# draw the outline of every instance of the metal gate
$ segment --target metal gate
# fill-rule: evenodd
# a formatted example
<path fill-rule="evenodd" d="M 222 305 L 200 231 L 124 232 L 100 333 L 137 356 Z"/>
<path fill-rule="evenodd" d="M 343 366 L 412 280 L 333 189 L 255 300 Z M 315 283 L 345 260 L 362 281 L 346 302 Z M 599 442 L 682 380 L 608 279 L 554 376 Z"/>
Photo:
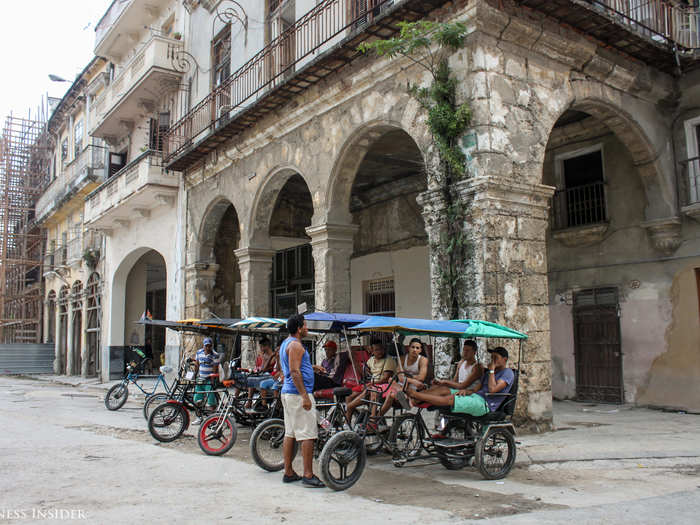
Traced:
<path fill-rule="evenodd" d="M 53 366 L 55 354 L 54 343 L 49 344 L 4 344 L 0 345 L 0 374 L 24 374 L 53 373 Z"/>
<path fill-rule="evenodd" d="M 622 362 L 617 291 L 615 288 L 601 288 L 581 291 L 574 295 L 574 334 L 576 377 L 576 395 L 579 400 L 620 403 L 624 403 L 624 390 L 622 378 Z"/>

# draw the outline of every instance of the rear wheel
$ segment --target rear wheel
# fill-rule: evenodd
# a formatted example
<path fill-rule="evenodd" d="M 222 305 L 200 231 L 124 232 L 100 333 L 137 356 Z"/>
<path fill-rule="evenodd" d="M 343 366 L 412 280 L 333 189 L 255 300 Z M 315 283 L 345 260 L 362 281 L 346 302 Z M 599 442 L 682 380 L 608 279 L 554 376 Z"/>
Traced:
<path fill-rule="evenodd" d="M 198 442 L 200 447 L 203 452 L 209 455 L 222 455 L 229 451 L 235 443 L 237 436 L 237 428 L 235 423 L 231 418 L 218 415 L 212 415 L 203 421 L 198 432 Z"/>
<path fill-rule="evenodd" d="M 250 445 L 251 455 L 258 466 L 267 471 L 272 472 L 277 472 L 284 468 L 283 446 L 285 429 L 283 420 L 279 419 L 268 419 L 256 427 L 251 436 L 250 441 Z M 298 443 L 295 441 L 294 457 L 298 450 Z"/>
<path fill-rule="evenodd" d="M 111 387 L 106 394 L 104 401 L 105 405 L 108 410 L 115 411 L 121 408 L 126 403 L 129 394 L 128 387 L 128 383 L 122 382 Z"/>
<path fill-rule="evenodd" d="M 357 433 L 350 431 L 342 431 L 331 437 L 325 445 L 320 455 L 319 461 L 321 470 L 321 478 L 327 487 L 337 491 L 345 490 L 353 486 L 361 477 L 366 464 L 366 451 L 363 441 Z"/>
<path fill-rule="evenodd" d="M 149 431 L 154 438 L 161 442 L 171 442 L 178 438 L 184 431 L 187 425 L 188 416 L 185 408 L 178 404 L 174 403 L 163 403 L 155 408 L 149 417 L 148 426 Z"/>
<path fill-rule="evenodd" d="M 389 434 L 389 442 L 394 445 L 395 456 L 404 459 L 411 459 L 420 456 L 423 436 L 422 428 L 418 421 L 418 415 L 410 413 L 401 415 L 395 418 Z"/>
<path fill-rule="evenodd" d="M 514 464 L 516 456 L 516 448 L 514 436 L 508 429 L 501 427 L 488 429 L 482 439 L 477 443 L 476 450 L 476 463 L 480 472 L 485 479 L 500 479 L 505 477 L 510 471 Z"/>
<path fill-rule="evenodd" d="M 464 457 L 449 457 L 442 455 L 438 457 L 440 462 L 447 470 L 459 470 L 465 467 L 469 464 L 469 459 Z"/>
<path fill-rule="evenodd" d="M 169 394 L 165 393 L 158 393 L 147 397 L 144 403 L 143 412 L 144 418 L 148 421 L 150 414 L 154 408 L 168 400 L 170 398 Z"/>

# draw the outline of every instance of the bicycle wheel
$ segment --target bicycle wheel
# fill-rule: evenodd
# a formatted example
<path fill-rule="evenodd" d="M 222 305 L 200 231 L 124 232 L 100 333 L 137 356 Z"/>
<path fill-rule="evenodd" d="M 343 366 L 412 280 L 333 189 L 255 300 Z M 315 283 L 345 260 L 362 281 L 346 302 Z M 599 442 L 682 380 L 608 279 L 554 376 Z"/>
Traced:
<path fill-rule="evenodd" d="M 284 425 L 284 421 L 280 419 L 268 419 L 257 426 L 251 436 L 250 443 L 250 447 L 251 455 L 258 466 L 270 472 L 277 472 L 284 468 L 283 448 L 284 434 L 285 430 Z M 294 458 L 298 451 L 298 444 L 296 441 L 293 456 Z"/>
<path fill-rule="evenodd" d="M 178 438 L 184 431 L 187 425 L 187 421 L 188 417 L 185 411 L 186 409 L 180 405 L 175 403 L 162 403 L 153 410 L 149 417 L 148 428 L 151 435 L 157 440 L 161 442 L 170 442 Z"/>
<path fill-rule="evenodd" d="M 363 441 L 358 434 L 352 431 L 343 431 L 332 436 L 324 446 L 319 459 L 321 478 L 327 487 L 337 491 L 345 490 L 353 486 L 361 477 L 366 464 L 366 451 Z"/>
<path fill-rule="evenodd" d="M 170 395 L 166 393 L 158 393 L 147 396 L 144 403 L 143 412 L 144 418 L 148 421 L 150 414 L 155 407 L 161 404 L 170 399 Z"/>
<path fill-rule="evenodd" d="M 515 440 L 513 434 L 506 428 L 499 427 L 497 428 L 490 428 L 477 444 L 476 451 L 476 463 L 480 472 L 485 479 L 500 479 L 506 476 L 510 471 L 514 464 L 516 456 L 516 449 Z"/>
<path fill-rule="evenodd" d="M 364 444 L 367 455 L 375 455 L 383 448 L 383 441 L 380 435 L 381 433 L 385 439 L 388 433 L 388 429 L 382 430 L 381 431 L 377 428 L 376 430 L 367 429 L 364 438 Z M 356 432 L 358 432 L 369 425 L 370 413 L 365 407 L 359 409 L 353 413 L 352 420 L 352 429 Z M 381 418 L 380 424 L 384 424 L 384 418 Z M 375 428 L 378 427 L 379 424 L 375 424 Z"/>
<path fill-rule="evenodd" d="M 198 434 L 198 442 L 201 450 L 208 455 L 213 455 L 217 456 L 222 455 L 229 451 L 236 441 L 237 435 L 237 428 L 235 422 L 229 417 L 222 417 L 221 415 L 215 414 L 204 420 L 201 425 Z"/>
<path fill-rule="evenodd" d="M 121 408 L 126 403 L 129 394 L 128 387 L 128 383 L 122 382 L 111 387 L 105 396 L 104 401 L 105 405 L 108 410 L 115 411 Z"/>
<path fill-rule="evenodd" d="M 389 437 L 389 441 L 394 447 L 395 454 L 404 459 L 411 459 L 420 456 L 423 436 L 422 428 L 417 419 L 419 415 L 410 413 L 401 415 L 395 418 L 390 431 Z"/>

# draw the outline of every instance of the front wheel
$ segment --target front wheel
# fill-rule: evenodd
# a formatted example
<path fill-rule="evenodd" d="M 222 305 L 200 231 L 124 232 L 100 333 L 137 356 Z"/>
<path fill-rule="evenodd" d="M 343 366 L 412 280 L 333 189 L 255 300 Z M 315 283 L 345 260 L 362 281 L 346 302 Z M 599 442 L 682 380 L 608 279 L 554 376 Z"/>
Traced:
<path fill-rule="evenodd" d="M 185 408 L 176 403 L 168 403 L 166 402 L 156 407 L 150 415 L 148 423 L 148 428 L 151 435 L 157 440 L 161 442 L 171 442 L 178 438 L 186 429 L 188 416 Z"/>
<path fill-rule="evenodd" d="M 479 470 L 483 477 L 490 480 L 504 478 L 510 471 L 514 464 L 516 456 L 516 448 L 514 436 L 506 427 L 489 428 L 486 433 L 477 444 L 476 449 L 475 460 Z"/>
<path fill-rule="evenodd" d="M 389 436 L 389 442 L 392 444 L 395 458 L 404 460 L 408 459 L 412 459 L 420 456 L 423 436 L 422 428 L 418 420 L 420 416 L 416 414 L 408 413 L 396 417 L 392 425 Z"/>
<path fill-rule="evenodd" d="M 357 433 L 350 431 L 343 431 L 332 436 L 324 446 L 319 458 L 321 478 L 327 487 L 337 491 L 345 490 L 353 486 L 361 477 L 366 464 L 366 451 L 363 441 Z"/>
<path fill-rule="evenodd" d="M 154 408 L 168 400 L 170 398 L 169 394 L 165 393 L 158 393 L 147 397 L 144 403 L 143 412 L 144 418 L 148 421 L 150 415 Z"/>
<path fill-rule="evenodd" d="M 128 387 L 128 383 L 122 382 L 115 385 L 110 388 L 107 393 L 104 400 L 105 405 L 108 410 L 115 411 L 121 408 L 126 403 L 129 394 Z"/>
<path fill-rule="evenodd" d="M 284 421 L 280 419 L 268 419 L 256 427 L 251 436 L 250 441 L 250 447 L 251 455 L 257 465 L 263 469 L 270 472 L 276 472 L 282 470 L 284 467 L 283 446 L 285 430 Z M 295 446 L 293 456 L 296 456 L 298 449 L 298 442 L 295 441 Z"/>
<path fill-rule="evenodd" d="M 229 451 L 235 443 L 237 436 L 237 429 L 236 424 L 230 417 L 226 417 L 216 414 L 204 420 L 201 425 L 198 434 L 198 442 L 201 450 L 208 455 L 213 455 L 217 456 L 222 455 Z"/>

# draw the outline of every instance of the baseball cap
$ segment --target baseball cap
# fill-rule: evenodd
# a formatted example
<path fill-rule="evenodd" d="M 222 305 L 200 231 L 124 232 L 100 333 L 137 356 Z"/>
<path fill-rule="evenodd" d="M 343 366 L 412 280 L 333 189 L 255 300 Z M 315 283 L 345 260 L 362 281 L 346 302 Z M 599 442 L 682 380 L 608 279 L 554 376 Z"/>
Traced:
<path fill-rule="evenodd" d="M 334 341 L 330 340 L 329 340 L 324 343 L 323 348 L 331 348 L 337 350 L 337 345 Z"/>
<path fill-rule="evenodd" d="M 505 348 L 501 347 L 495 347 L 497 348 L 489 349 L 488 352 L 491 353 L 496 353 L 507 359 L 508 357 L 508 352 Z"/>
<path fill-rule="evenodd" d="M 213 345 L 212 339 L 208 337 L 206 337 L 203 342 L 203 345 L 207 345 L 208 344 Z"/>

